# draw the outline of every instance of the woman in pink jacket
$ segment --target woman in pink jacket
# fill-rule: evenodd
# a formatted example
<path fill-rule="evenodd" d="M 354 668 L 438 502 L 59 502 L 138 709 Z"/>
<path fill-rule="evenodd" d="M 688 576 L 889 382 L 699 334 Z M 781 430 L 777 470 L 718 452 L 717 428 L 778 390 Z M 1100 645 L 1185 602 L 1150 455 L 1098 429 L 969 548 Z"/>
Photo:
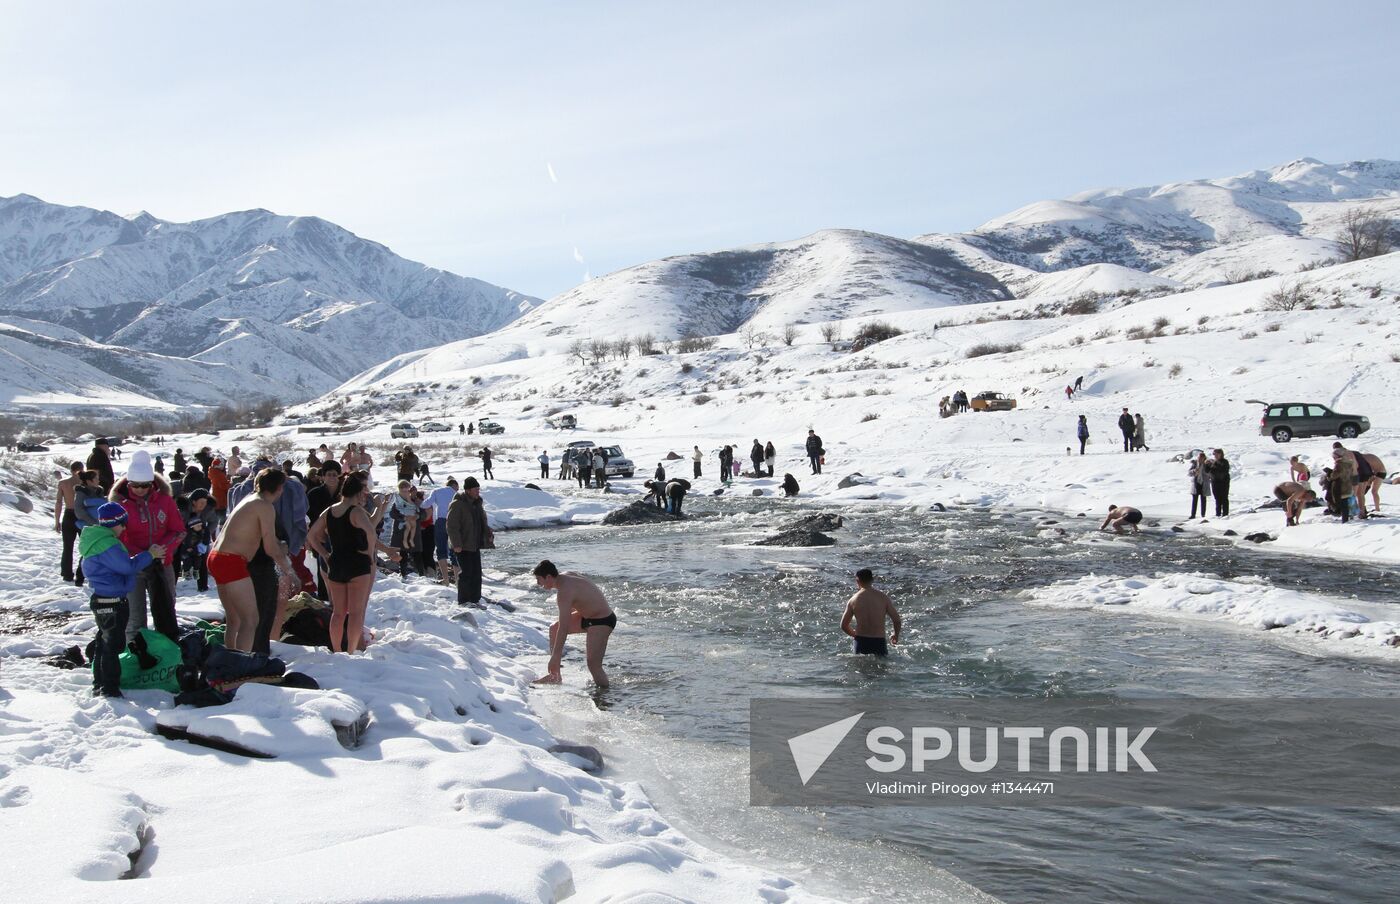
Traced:
<path fill-rule="evenodd" d="M 135 586 L 128 596 L 130 614 L 126 629 L 127 641 L 133 639 L 141 629 L 147 627 L 147 600 L 150 600 L 150 616 L 156 630 L 173 639 L 179 638 L 175 610 L 176 581 L 173 566 L 173 558 L 184 537 L 184 522 L 167 482 L 155 472 L 148 452 L 138 451 L 133 454 L 125 477 L 113 486 L 109 499 L 122 505 L 129 516 L 123 542 L 130 548 L 144 549 L 156 544 L 166 549 L 165 560 L 153 564 L 137 576 Z"/>

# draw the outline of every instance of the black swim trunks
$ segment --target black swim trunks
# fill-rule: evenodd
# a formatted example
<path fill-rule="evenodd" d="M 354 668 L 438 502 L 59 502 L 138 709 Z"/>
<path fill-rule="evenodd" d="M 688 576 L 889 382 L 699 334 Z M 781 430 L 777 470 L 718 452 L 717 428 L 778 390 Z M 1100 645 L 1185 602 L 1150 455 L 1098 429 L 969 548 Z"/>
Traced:
<path fill-rule="evenodd" d="M 581 628 L 585 630 L 592 627 L 599 626 L 605 626 L 615 630 L 617 623 L 617 617 L 615 613 L 610 613 L 608 616 L 594 619 L 590 618 L 581 618 Z"/>
<path fill-rule="evenodd" d="M 1124 518 L 1124 523 L 1136 525 L 1142 521 L 1142 515 L 1140 511 L 1134 511 L 1127 514 Z"/>
<path fill-rule="evenodd" d="M 888 656 L 888 650 L 886 638 L 882 637 L 875 637 L 855 636 L 854 641 L 854 653 L 859 654 L 864 654 L 880 656 Z"/>

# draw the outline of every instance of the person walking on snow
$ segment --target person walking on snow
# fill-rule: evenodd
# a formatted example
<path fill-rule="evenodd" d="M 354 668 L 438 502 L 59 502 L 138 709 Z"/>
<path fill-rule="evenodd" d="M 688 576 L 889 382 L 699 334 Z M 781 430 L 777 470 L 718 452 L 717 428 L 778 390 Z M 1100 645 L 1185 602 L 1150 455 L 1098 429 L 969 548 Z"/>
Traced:
<path fill-rule="evenodd" d="M 492 467 L 492 454 L 489 447 L 484 447 L 479 451 L 479 456 L 482 462 L 483 474 L 483 479 L 494 479 Z"/>
<path fill-rule="evenodd" d="M 1082 390 L 1083 379 L 1082 375 L 1077 377 L 1073 385 L 1073 388 L 1076 393 Z"/>
<path fill-rule="evenodd" d="M 1134 416 L 1134 425 L 1133 442 L 1134 448 L 1146 451 L 1151 451 L 1146 442 L 1145 422 L 1143 417 L 1140 413 Z"/>
<path fill-rule="evenodd" d="M 1086 445 L 1090 435 L 1085 415 L 1078 416 L 1077 431 L 1080 447 L 1080 454 L 1084 455 Z"/>
<path fill-rule="evenodd" d="M 1065 392 L 1067 400 L 1073 399 L 1072 398 L 1074 390 L 1072 386 L 1067 385 L 1065 388 Z"/>
<path fill-rule="evenodd" d="M 696 445 L 691 456 L 693 463 L 693 476 L 696 480 L 702 476 L 702 465 L 703 455 L 698 445 Z"/>

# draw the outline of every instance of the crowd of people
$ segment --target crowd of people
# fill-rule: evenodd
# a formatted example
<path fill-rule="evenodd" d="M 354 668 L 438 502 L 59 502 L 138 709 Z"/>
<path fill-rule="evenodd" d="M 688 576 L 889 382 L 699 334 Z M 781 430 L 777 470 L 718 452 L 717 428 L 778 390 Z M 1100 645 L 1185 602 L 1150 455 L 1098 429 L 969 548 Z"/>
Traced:
<path fill-rule="evenodd" d="M 1324 514 L 1339 518 L 1343 524 L 1354 518 L 1367 519 L 1380 513 L 1380 487 L 1386 482 L 1388 475 L 1385 463 L 1374 454 L 1348 449 L 1340 442 L 1333 442 L 1329 465 L 1322 468 L 1320 478 L 1321 498 L 1312 483 L 1313 471 L 1298 455 L 1291 456 L 1289 479 L 1278 484 L 1274 490 L 1275 498 L 1284 505 L 1285 526 L 1297 526 L 1306 507 L 1323 507 Z M 1371 507 L 1367 507 L 1366 496 L 1371 495 Z"/>

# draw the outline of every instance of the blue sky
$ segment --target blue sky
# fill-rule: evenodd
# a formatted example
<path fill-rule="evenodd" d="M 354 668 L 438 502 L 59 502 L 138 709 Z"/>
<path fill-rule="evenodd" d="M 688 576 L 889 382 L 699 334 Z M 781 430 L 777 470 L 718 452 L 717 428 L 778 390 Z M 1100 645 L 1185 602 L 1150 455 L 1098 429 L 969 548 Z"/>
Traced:
<path fill-rule="evenodd" d="M 1096 188 L 1225 176 L 1309 156 L 1329 161 L 1400 156 L 1399 89 L 1390 62 L 1400 23 L 1400 4 L 1355 2 L 1340 10 L 1293 2 L 1189 3 L 473 3 L 63 3 L 0 0 L 0 196 L 26 192 L 53 201 L 184 220 L 253 207 L 325 217 L 414 259 L 547 298 L 593 275 L 667 255 L 789 239 L 826 227 L 857 227 L 901 236 L 964 230 L 1027 203 Z"/>

